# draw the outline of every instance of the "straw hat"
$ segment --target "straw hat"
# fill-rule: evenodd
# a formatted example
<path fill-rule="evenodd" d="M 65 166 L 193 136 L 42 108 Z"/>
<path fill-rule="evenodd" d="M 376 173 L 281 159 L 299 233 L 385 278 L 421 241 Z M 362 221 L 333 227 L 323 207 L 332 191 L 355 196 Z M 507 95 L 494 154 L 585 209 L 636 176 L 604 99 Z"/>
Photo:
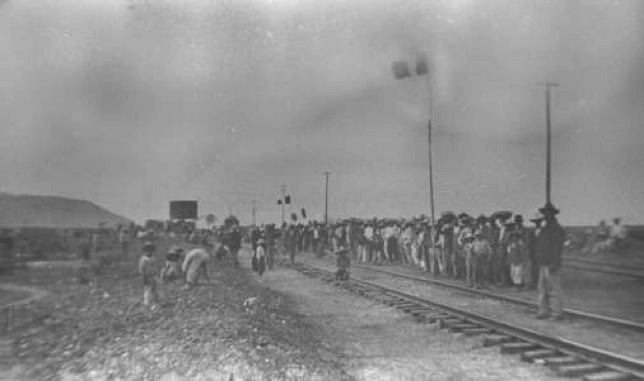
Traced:
<path fill-rule="evenodd" d="M 556 215 L 560 212 L 557 208 L 556 209 L 552 203 L 548 202 L 544 207 L 540 208 L 539 207 L 539 211 L 542 215 L 546 216 L 551 215 L 553 216 Z"/>
<path fill-rule="evenodd" d="M 156 250 L 156 245 L 149 241 L 145 242 L 142 248 L 144 252 L 152 252 Z"/>
<path fill-rule="evenodd" d="M 530 221 L 535 222 L 543 220 L 543 215 L 539 213 L 535 213 L 530 219 Z"/>

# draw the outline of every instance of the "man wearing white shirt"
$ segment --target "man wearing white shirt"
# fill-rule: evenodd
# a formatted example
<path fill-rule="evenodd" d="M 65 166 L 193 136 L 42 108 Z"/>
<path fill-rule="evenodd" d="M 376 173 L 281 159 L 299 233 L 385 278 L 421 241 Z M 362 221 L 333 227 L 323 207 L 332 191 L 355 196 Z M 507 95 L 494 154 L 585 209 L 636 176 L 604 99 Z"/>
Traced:
<path fill-rule="evenodd" d="M 366 227 L 364 231 L 365 241 L 363 258 L 362 262 L 369 262 L 373 259 L 371 257 L 372 255 L 373 244 L 374 234 L 374 230 L 373 226 L 369 223 Z"/>
<path fill-rule="evenodd" d="M 627 233 L 625 227 L 621 223 L 621 218 L 613 218 L 613 224 L 610 228 L 610 245 L 612 249 L 616 252 L 622 252 L 625 246 L 624 245 Z"/>
<path fill-rule="evenodd" d="M 186 273 L 186 288 L 190 289 L 195 286 L 201 277 L 205 278 L 208 283 L 210 283 L 209 270 L 209 265 L 211 261 L 211 253 L 213 249 L 213 245 L 210 243 L 206 243 L 205 248 L 198 247 L 191 250 L 187 253 L 183 263 L 182 270 L 185 275 Z"/>

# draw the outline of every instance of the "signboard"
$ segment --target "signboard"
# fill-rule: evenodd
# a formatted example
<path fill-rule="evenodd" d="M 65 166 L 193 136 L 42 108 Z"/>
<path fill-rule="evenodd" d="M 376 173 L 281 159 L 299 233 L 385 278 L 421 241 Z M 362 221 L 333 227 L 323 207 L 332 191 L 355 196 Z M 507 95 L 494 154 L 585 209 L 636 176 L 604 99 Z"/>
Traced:
<path fill-rule="evenodd" d="M 170 218 L 174 220 L 198 219 L 197 210 L 197 201 L 170 201 Z"/>

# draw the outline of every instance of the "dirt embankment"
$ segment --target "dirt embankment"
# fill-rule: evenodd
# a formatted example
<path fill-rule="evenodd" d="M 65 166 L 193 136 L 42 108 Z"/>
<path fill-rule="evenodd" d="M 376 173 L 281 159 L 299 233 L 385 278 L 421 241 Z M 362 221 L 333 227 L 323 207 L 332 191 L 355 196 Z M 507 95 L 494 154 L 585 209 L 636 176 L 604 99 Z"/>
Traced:
<path fill-rule="evenodd" d="M 19 271 L 3 281 L 48 289 L 48 297 L 14 308 L 11 331 L 6 332 L 0 353 L 0 379 L 35 380 L 159 380 L 205 380 L 320 379 L 337 380 L 345 378 L 340 361 L 334 353 L 324 349 L 310 332 L 313 326 L 307 318 L 294 312 L 289 299 L 258 284 L 253 276 L 245 270 L 234 270 L 222 263 L 215 271 L 214 284 L 201 286 L 191 291 L 183 290 L 178 283 L 165 285 L 161 288 L 162 308 L 152 313 L 141 305 L 142 286 L 133 260 L 127 263 L 116 263 L 99 275 L 92 276 L 91 284 L 81 285 L 74 278 L 74 270 L 62 269 Z"/>

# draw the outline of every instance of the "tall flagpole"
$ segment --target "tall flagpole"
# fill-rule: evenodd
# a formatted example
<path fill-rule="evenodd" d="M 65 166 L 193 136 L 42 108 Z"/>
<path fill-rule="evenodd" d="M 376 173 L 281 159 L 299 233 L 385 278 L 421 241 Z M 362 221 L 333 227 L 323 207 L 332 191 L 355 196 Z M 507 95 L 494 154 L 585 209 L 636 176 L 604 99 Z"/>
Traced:
<path fill-rule="evenodd" d="M 546 116 L 546 203 L 551 203 L 551 110 L 550 106 L 551 98 L 551 88 L 559 86 L 559 84 L 554 82 L 547 82 L 542 86 L 545 86 Z"/>
<path fill-rule="evenodd" d="M 431 122 L 432 114 L 432 95 L 431 76 L 428 72 L 428 88 L 429 98 L 428 102 L 429 106 L 428 117 L 428 148 L 430 195 L 430 221 L 431 225 L 430 246 L 432 253 L 429 257 L 431 263 L 426 265 L 428 271 L 435 275 L 435 262 L 436 258 L 435 243 L 435 219 L 434 198 L 433 175 L 432 145 L 432 120 Z"/>

